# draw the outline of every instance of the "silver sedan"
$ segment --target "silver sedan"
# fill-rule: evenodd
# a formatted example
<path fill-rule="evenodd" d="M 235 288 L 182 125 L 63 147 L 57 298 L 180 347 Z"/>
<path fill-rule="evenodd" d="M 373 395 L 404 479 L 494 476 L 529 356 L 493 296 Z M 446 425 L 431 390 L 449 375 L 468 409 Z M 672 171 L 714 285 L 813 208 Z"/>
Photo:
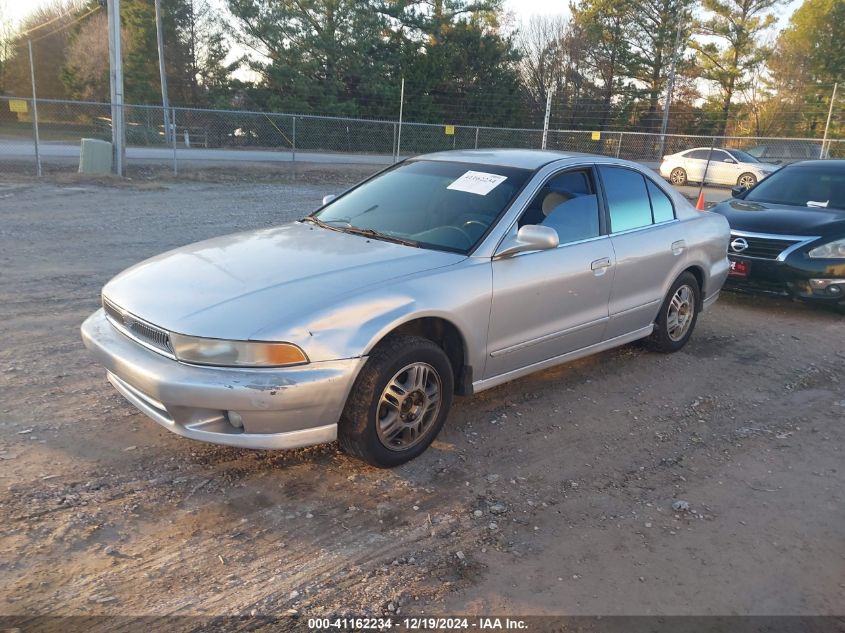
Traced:
<path fill-rule="evenodd" d="M 651 171 L 633 163 L 605 157 L 524 150 L 452 151 L 422 156 L 394 165 L 336 197 L 327 197 L 318 211 L 287 225 L 221 237 L 179 248 L 135 265 L 112 279 L 102 290 L 102 307 L 81 326 L 84 343 L 106 369 L 109 382 L 129 401 L 165 428 L 188 438 L 248 448 L 284 449 L 338 440 L 343 449 L 377 466 L 395 466 L 424 452 L 443 426 L 454 395 L 470 395 L 536 371 L 643 338 L 660 352 L 676 352 L 688 342 L 700 313 L 716 300 L 728 273 L 729 226 L 723 216 L 699 212 Z"/>

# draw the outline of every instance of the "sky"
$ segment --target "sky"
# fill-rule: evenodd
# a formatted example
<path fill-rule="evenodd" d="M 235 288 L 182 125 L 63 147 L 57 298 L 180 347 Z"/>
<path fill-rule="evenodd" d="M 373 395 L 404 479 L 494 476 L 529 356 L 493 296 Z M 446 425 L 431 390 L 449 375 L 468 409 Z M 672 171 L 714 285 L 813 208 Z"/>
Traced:
<path fill-rule="evenodd" d="M 516 24 L 527 20 L 536 15 L 569 15 L 569 0 L 504 0 L 504 9 L 512 15 Z M 0 15 L 10 16 L 14 24 L 37 7 L 53 3 L 56 0 L 0 0 Z M 802 0 L 788 0 L 777 13 L 778 19 L 778 28 L 784 28 L 793 12 L 800 6 Z"/>
<path fill-rule="evenodd" d="M 563 14 L 568 12 L 568 0 L 505 0 L 505 8 L 514 14 L 518 20 L 535 15 Z M 2 13 L 11 16 L 12 20 L 16 22 L 39 6 L 50 4 L 55 0 L 0 0 L 0 5 L 3 9 Z"/>

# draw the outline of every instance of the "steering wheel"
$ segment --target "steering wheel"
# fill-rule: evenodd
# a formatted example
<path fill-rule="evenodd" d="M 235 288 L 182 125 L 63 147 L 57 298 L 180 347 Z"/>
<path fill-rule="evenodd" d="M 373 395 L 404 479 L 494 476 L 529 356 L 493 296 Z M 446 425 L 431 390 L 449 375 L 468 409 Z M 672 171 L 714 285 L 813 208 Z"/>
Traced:
<path fill-rule="evenodd" d="M 461 230 L 472 225 L 477 225 L 482 228 L 482 232 L 487 230 L 487 225 L 480 221 L 471 219 L 464 222 L 461 228 Z"/>
<path fill-rule="evenodd" d="M 468 247 L 475 243 L 476 240 L 469 235 L 463 228 L 453 225 L 444 225 L 438 228 L 443 229 L 447 229 L 455 231 L 459 233 L 466 241 Z"/>

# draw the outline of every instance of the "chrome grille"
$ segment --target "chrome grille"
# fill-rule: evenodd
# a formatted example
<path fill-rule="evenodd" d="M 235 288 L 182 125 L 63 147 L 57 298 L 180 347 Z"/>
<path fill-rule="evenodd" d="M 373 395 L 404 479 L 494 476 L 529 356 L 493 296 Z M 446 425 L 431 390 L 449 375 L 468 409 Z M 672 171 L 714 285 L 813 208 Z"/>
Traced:
<path fill-rule="evenodd" d="M 803 240 L 792 238 L 770 236 L 772 237 L 764 237 L 745 234 L 731 233 L 731 244 L 728 249 L 728 254 L 752 258 L 772 260 L 776 260 L 783 251 Z M 744 239 L 748 246 L 744 250 L 737 251 L 733 246 L 734 241 L 739 238 Z"/>
<path fill-rule="evenodd" d="M 114 325 L 128 336 L 141 343 L 170 355 L 174 353 L 168 332 L 136 317 L 128 312 L 124 311 L 104 298 L 103 307 L 108 317 Z"/>

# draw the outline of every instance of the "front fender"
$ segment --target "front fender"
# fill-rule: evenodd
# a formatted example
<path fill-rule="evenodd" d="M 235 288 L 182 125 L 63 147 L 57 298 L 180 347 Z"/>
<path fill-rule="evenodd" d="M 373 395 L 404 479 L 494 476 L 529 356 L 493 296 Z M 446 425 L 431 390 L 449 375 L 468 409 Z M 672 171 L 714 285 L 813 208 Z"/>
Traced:
<path fill-rule="evenodd" d="M 252 337 L 257 340 L 285 340 L 299 345 L 313 362 L 366 356 L 387 335 L 402 325 L 419 318 L 430 317 L 442 318 L 454 325 L 462 337 L 465 348 L 465 362 L 477 372 L 483 371 L 492 292 L 492 270 L 490 259 L 470 257 L 454 265 L 423 272 L 379 288 L 370 288 L 360 294 L 342 297 L 336 302 L 327 301 L 325 306 L 304 317 L 298 322 L 264 329 Z"/>

